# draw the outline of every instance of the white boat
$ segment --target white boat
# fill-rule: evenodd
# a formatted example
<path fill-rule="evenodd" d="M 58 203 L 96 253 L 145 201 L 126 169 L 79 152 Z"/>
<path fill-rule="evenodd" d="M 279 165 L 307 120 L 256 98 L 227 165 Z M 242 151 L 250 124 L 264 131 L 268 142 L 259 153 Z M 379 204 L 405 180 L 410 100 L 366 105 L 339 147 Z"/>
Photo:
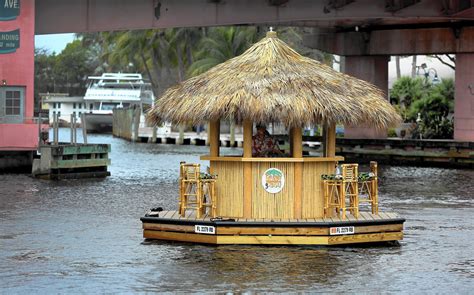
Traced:
<path fill-rule="evenodd" d="M 113 109 L 118 108 L 140 107 L 143 117 L 143 112 L 153 105 L 154 97 L 151 84 L 144 81 L 141 74 L 125 73 L 105 73 L 100 76 L 92 76 L 88 77 L 89 83 L 84 98 L 86 104 L 87 112 L 85 112 L 87 132 L 112 132 Z"/>

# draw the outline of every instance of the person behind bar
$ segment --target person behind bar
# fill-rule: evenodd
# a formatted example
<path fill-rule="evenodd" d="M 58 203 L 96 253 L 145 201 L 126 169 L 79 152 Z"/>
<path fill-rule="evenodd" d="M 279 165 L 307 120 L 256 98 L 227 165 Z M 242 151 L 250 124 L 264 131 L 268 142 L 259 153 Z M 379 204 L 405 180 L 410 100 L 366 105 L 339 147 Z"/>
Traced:
<path fill-rule="evenodd" d="M 264 125 L 256 125 L 257 134 L 252 137 L 252 157 L 272 157 L 284 155 L 280 150 L 278 143 L 269 133 Z"/>

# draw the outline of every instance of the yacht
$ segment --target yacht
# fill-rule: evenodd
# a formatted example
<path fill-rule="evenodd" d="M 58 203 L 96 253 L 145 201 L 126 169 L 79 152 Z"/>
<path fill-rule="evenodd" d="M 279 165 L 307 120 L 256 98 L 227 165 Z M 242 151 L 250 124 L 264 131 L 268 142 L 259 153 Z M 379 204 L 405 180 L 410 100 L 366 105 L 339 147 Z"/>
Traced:
<path fill-rule="evenodd" d="M 92 76 L 88 77 L 88 87 L 85 94 L 84 99 L 87 111 L 85 113 L 87 132 L 93 132 L 104 133 L 112 131 L 113 113 L 113 109 L 139 107 L 142 111 L 140 122 L 144 122 L 144 112 L 154 104 L 154 97 L 150 82 L 145 82 L 141 74 L 133 73 L 103 73 L 102 76 Z"/>

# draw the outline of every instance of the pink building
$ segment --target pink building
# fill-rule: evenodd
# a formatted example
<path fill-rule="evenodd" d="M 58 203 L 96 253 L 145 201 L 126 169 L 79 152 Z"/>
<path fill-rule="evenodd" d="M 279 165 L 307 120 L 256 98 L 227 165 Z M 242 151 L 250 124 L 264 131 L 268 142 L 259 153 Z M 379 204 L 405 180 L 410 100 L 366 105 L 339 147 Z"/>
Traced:
<path fill-rule="evenodd" d="M 35 23 L 35 0 L 23 0 L 21 1 L 7 1 L 0 6 L 0 170 L 6 162 L 12 163 L 12 158 L 19 156 L 27 156 L 37 149 L 38 141 L 38 126 L 33 119 L 34 107 L 34 45 Z"/>

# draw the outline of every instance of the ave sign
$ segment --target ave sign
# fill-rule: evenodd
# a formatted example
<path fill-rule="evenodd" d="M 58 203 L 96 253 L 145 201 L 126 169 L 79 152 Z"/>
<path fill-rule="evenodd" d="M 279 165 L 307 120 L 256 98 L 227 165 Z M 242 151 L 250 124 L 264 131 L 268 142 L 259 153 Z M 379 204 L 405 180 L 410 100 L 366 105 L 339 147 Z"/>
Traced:
<path fill-rule="evenodd" d="M 0 21 L 7 21 L 16 19 L 19 15 L 20 11 L 20 0 L 0 0 Z"/>

